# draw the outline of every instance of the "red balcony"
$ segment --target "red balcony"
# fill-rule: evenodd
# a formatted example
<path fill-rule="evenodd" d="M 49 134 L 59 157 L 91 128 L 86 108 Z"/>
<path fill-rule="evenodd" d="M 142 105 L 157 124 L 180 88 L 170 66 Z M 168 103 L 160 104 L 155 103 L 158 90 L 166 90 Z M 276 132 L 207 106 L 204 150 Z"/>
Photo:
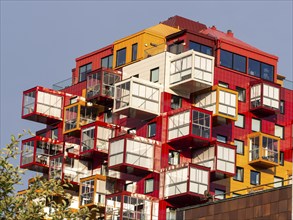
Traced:
<path fill-rule="evenodd" d="M 114 84 L 120 81 L 121 81 L 121 72 L 112 70 L 110 69 L 102 68 L 92 72 L 88 75 L 87 76 L 87 92 L 86 96 L 88 101 L 94 102 L 96 104 L 100 103 L 99 104 L 107 106 L 112 106 L 113 104 L 114 90 Z"/>
<path fill-rule="evenodd" d="M 110 140 L 109 153 L 108 159 L 109 169 L 119 171 L 124 173 L 136 175 L 140 176 L 155 171 L 159 171 L 160 167 L 160 162 L 161 152 L 160 143 L 157 141 L 129 134 L 127 134 L 114 138 Z"/>
<path fill-rule="evenodd" d="M 213 180 L 226 178 L 227 177 L 231 177 L 235 175 L 236 163 L 236 148 L 235 146 L 224 143 L 218 142 L 213 142 L 209 147 L 197 149 L 193 152 L 192 159 L 193 157 L 192 162 L 196 164 L 210 168 L 211 175 L 211 179 Z"/>
<path fill-rule="evenodd" d="M 180 148 L 180 149 L 188 147 L 192 147 L 196 148 L 206 146 L 211 141 L 212 119 L 212 112 L 200 108 L 193 107 L 189 108 L 185 108 L 172 111 L 168 113 L 168 143 L 175 148 Z"/>
<path fill-rule="evenodd" d="M 134 194 L 125 191 L 123 192 L 106 196 L 106 219 L 140 219 L 157 220 L 159 217 L 159 203 L 158 199 L 144 195 L 140 194 Z"/>
<path fill-rule="evenodd" d="M 188 164 L 183 164 L 176 166 L 170 167 L 165 170 L 162 173 L 164 177 L 164 199 L 172 204 L 176 205 L 178 207 L 182 207 L 190 205 L 198 204 L 204 196 L 209 190 L 210 178 L 210 168 L 190 163 Z"/>
<path fill-rule="evenodd" d="M 79 184 L 80 183 L 80 179 L 91 175 L 92 173 L 91 166 L 91 162 L 89 161 L 78 159 L 72 158 L 67 156 L 63 154 L 59 154 L 51 157 L 50 156 L 49 174 L 49 178 L 59 179 L 68 181 L 75 185 Z"/>
<path fill-rule="evenodd" d="M 28 169 L 34 171 L 44 173 L 48 173 L 49 165 L 49 157 L 58 154 L 62 153 L 63 149 L 63 143 L 57 140 L 55 140 L 38 136 L 36 136 L 22 141 L 22 149 L 20 167 L 24 169 Z"/>
<path fill-rule="evenodd" d="M 115 129 L 113 125 L 104 122 L 98 121 L 95 122 L 82 127 L 81 130 L 81 144 L 80 155 L 87 157 L 95 157 L 93 156 L 107 157 L 108 153 L 109 143 L 109 139 L 114 137 L 115 133 Z"/>
<path fill-rule="evenodd" d="M 22 118 L 33 121 L 47 124 L 51 124 L 57 122 L 62 121 L 64 93 L 42 87 L 37 86 L 37 87 L 31 89 L 23 92 L 22 113 Z"/>
<path fill-rule="evenodd" d="M 276 114 L 279 110 L 280 106 L 280 86 L 275 84 L 273 84 L 266 82 L 258 82 L 260 83 L 255 83 L 251 85 L 250 90 L 250 109 L 253 113 L 258 114 L 263 116 Z"/>

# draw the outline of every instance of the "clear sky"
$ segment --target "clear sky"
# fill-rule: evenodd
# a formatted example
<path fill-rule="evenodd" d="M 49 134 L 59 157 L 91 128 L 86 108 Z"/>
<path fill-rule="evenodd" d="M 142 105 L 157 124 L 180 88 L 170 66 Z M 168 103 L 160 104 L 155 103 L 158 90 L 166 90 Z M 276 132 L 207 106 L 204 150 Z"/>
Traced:
<path fill-rule="evenodd" d="M 292 53 L 293 49 L 292 42 L 292 15 L 293 7 L 292 0 L 284 1 L 277 0 L 272 1 L 150 1 L 11 1 L 1 1 L 1 95 L 0 112 L 1 116 L 0 139 L 1 147 L 9 142 L 10 134 L 16 134 L 25 129 L 38 130 L 46 126 L 31 121 L 21 120 L 21 110 L 22 92 L 27 89 L 32 88 L 38 85 L 51 88 L 52 84 L 71 77 L 71 69 L 75 67 L 75 58 L 110 44 L 116 40 L 157 24 L 174 15 L 179 15 L 205 24 L 209 27 L 213 25 L 224 32 L 229 29 L 234 32 L 234 36 L 262 50 L 275 55 L 279 57 L 278 72 L 292 80 Z M 20 161 L 15 161 L 16 165 Z M 29 173 L 30 178 L 33 173 Z M 17 189 L 26 187 L 26 185 Z"/>

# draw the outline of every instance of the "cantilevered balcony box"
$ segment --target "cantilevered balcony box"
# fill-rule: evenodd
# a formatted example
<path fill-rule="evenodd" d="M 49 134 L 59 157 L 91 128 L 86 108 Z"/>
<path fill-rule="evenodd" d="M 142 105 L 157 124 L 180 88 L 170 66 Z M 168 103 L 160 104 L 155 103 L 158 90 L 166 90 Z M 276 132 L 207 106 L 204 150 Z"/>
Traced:
<path fill-rule="evenodd" d="M 115 84 L 114 108 L 112 112 L 116 113 L 139 119 L 144 120 L 150 119 L 159 115 L 160 111 L 160 107 L 161 91 L 162 86 L 157 83 L 155 83 L 145 80 L 134 77 L 130 77 L 132 78 L 127 79 Z"/>
<path fill-rule="evenodd" d="M 238 110 L 238 92 L 233 90 L 229 89 L 219 86 L 214 86 L 211 88 L 213 89 L 208 91 L 201 94 L 196 95 L 195 100 L 195 106 L 201 108 L 208 110 L 213 112 L 213 120 L 220 121 L 232 120 L 235 121 L 237 120 Z"/>
<path fill-rule="evenodd" d="M 122 192 L 106 196 L 106 219 L 142 219 L 155 220 L 159 219 L 159 202 L 157 198 L 152 197 L 141 194 L 135 194 L 125 191 Z"/>
<path fill-rule="evenodd" d="M 29 169 L 29 170 L 48 174 L 49 164 L 49 160 L 50 156 L 54 156 L 54 155 L 62 153 L 63 149 L 63 143 L 57 140 L 55 140 L 38 136 L 35 136 L 28 139 L 23 140 L 22 143 L 21 159 L 20 163 L 20 167 L 24 169 Z"/>
<path fill-rule="evenodd" d="M 174 90 L 181 91 L 185 93 L 193 93 L 210 87 L 213 85 L 214 77 L 214 57 L 192 50 L 188 51 L 180 54 L 171 60 L 170 83 L 169 87 Z"/>
<path fill-rule="evenodd" d="M 160 168 L 160 153 L 161 149 L 160 146 L 160 142 L 154 140 L 133 135 L 129 134 L 125 134 L 111 139 L 109 149 L 108 163 L 109 169 L 135 175 L 140 176 L 156 171 L 158 172 Z"/>
<path fill-rule="evenodd" d="M 88 106 L 86 102 L 82 100 L 77 100 L 77 102 L 69 105 L 64 108 L 64 122 L 63 133 L 73 135 L 80 136 L 80 134 L 81 126 L 94 122 L 100 110 L 94 106 Z"/>
<path fill-rule="evenodd" d="M 253 166 L 265 167 L 266 168 L 277 166 L 279 165 L 280 147 L 280 138 L 270 135 L 259 132 L 255 132 L 249 135 L 248 135 L 249 157 L 249 164 Z"/>
<path fill-rule="evenodd" d="M 164 199 L 172 204 L 176 204 L 176 206 L 184 206 L 196 204 L 200 202 L 200 201 L 209 190 L 210 178 L 210 168 L 190 163 L 186 164 L 182 164 L 175 166 L 170 167 L 164 171 L 162 171 L 164 176 Z"/>
<path fill-rule="evenodd" d="M 110 139 L 114 137 L 115 133 L 115 126 L 101 121 L 97 121 L 81 127 L 81 142 L 80 146 L 81 146 L 80 152 L 81 156 L 90 157 L 98 156 L 101 157 L 108 157 L 109 139 Z"/>
<path fill-rule="evenodd" d="M 46 124 L 50 124 L 62 121 L 63 111 L 64 93 L 50 89 L 38 86 L 31 89 L 27 90 L 23 92 L 22 111 L 22 118 L 25 119 Z"/>
<path fill-rule="evenodd" d="M 250 87 L 250 109 L 252 112 L 261 116 L 271 115 L 275 114 L 279 112 L 280 104 L 280 86 L 276 84 L 274 84 L 267 82 L 260 82 L 256 83 L 253 83 Z"/>
<path fill-rule="evenodd" d="M 212 112 L 207 110 L 195 107 L 191 107 L 187 108 L 183 108 L 171 111 L 167 113 L 168 121 L 168 143 L 175 148 L 181 149 L 185 147 L 191 147 L 196 148 L 200 147 L 207 146 L 211 140 L 212 122 Z"/>
<path fill-rule="evenodd" d="M 59 179 L 63 181 L 64 180 L 68 181 L 75 185 L 77 185 L 80 183 L 80 179 L 91 175 L 92 171 L 91 169 L 91 165 L 92 165 L 90 161 L 72 158 L 70 156 L 69 158 L 67 154 L 60 154 L 50 157 L 49 176 L 49 178 Z"/>
<path fill-rule="evenodd" d="M 87 75 L 87 85 L 86 92 L 87 90 L 86 97 L 87 101 L 94 102 L 94 103 L 109 106 L 113 105 L 114 91 L 114 84 L 120 81 L 121 81 L 121 72 L 109 69 L 103 68 L 98 69 L 92 72 Z"/>
<path fill-rule="evenodd" d="M 192 162 L 196 164 L 210 168 L 211 175 L 211 179 L 213 180 L 226 178 L 227 177 L 231 177 L 235 175 L 236 163 L 236 148 L 235 146 L 224 143 L 218 142 L 214 142 L 208 147 L 197 149 L 193 152 L 192 159 L 193 157 Z"/>

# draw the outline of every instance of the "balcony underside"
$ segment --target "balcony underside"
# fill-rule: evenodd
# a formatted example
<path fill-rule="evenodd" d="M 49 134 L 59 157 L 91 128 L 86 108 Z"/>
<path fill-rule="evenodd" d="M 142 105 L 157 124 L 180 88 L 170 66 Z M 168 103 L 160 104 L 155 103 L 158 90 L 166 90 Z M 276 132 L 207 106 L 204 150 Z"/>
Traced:
<path fill-rule="evenodd" d="M 168 145 L 169 144 L 175 148 L 178 149 L 186 148 L 190 147 L 194 148 L 198 148 L 206 146 L 209 144 L 210 139 L 208 139 L 200 137 L 196 137 L 189 135 L 187 136 L 185 136 L 174 139 L 168 141 Z"/>
<path fill-rule="evenodd" d="M 179 82 L 173 85 L 170 85 L 170 89 L 175 90 L 173 91 L 178 91 L 186 93 L 193 93 L 201 90 L 206 89 L 211 87 L 212 86 L 204 83 L 202 83 L 191 79 L 186 81 L 185 81 L 181 83 Z"/>
<path fill-rule="evenodd" d="M 25 115 L 21 118 L 28 120 L 41 123 L 46 124 L 51 124 L 56 123 L 61 121 L 61 120 L 47 116 L 41 115 L 37 113 L 32 113 L 28 115 Z"/>
<path fill-rule="evenodd" d="M 108 107 L 112 107 L 113 105 L 113 98 L 111 97 L 99 95 L 97 95 L 87 98 L 87 101 L 92 102 L 92 103 L 97 105 L 101 105 L 101 108 L 105 106 Z"/>
<path fill-rule="evenodd" d="M 108 156 L 108 152 L 104 150 L 91 149 L 80 153 L 80 155 L 81 157 L 92 158 L 96 157 L 106 159 Z"/>
<path fill-rule="evenodd" d="M 49 167 L 46 165 L 38 163 L 33 162 L 28 164 L 22 165 L 19 167 L 23 169 L 28 169 L 28 170 L 42 173 L 47 174 L 48 174 L 49 170 Z"/>
<path fill-rule="evenodd" d="M 249 165 L 258 167 L 267 168 L 274 167 L 278 165 L 279 164 L 271 161 L 269 161 L 265 159 L 257 159 L 259 160 L 254 160 L 249 162 Z"/>
<path fill-rule="evenodd" d="M 152 171 L 142 167 L 134 166 L 136 165 L 131 165 L 126 163 L 122 163 L 122 164 L 115 165 L 113 166 L 109 166 L 109 169 L 124 173 L 139 176 L 144 176 L 152 172 Z"/>
<path fill-rule="evenodd" d="M 251 107 L 250 111 L 257 115 L 261 117 L 261 116 L 265 116 L 274 115 L 277 113 L 277 110 L 275 109 L 263 106 L 258 106 L 260 107 L 252 108 Z"/>
<path fill-rule="evenodd" d="M 189 206 L 199 204 L 206 202 L 206 201 L 203 195 L 195 194 L 196 193 L 186 192 L 188 193 L 184 193 L 167 197 L 165 197 L 165 201 L 169 202 L 177 208 Z"/>
<path fill-rule="evenodd" d="M 131 118 L 135 118 L 139 119 L 144 120 L 150 119 L 155 117 L 159 115 L 154 113 L 153 113 L 130 107 L 126 108 L 120 109 L 115 110 L 115 113 L 125 115 L 130 117 Z"/>

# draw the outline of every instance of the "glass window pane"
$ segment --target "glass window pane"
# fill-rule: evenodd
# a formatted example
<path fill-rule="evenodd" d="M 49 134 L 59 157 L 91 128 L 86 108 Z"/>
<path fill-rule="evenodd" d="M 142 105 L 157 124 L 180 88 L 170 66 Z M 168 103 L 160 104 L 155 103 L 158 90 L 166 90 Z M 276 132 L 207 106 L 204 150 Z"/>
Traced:
<path fill-rule="evenodd" d="M 275 130 L 274 135 L 281 138 L 282 140 L 284 137 L 284 127 L 283 126 L 275 125 Z"/>
<path fill-rule="evenodd" d="M 261 121 L 257 119 L 252 118 L 252 131 L 256 131 L 257 132 L 261 130 Z"/>
<path fill-rule="evenodd" d="M 246 72 L 246 58 L 244 56 L 236 55 L 238 54 L 233 54 L 233 69 L 244 73 Z"/>
<path fill-rule="evenodd" d="M 242 102 L 245 102 L 246 100 L 246 90 L 244 88 L 236 87 L 236 91 L 238 92 L 238 100 Z"/>
<path fill-rule="evenodd" d="M 235 126 L 242 128 L 244 128 L 244 125 L 245 119 L 244 115 L 238 114 L 238 118 L 236 122 L 235 120 Z"/>
<path fill-rule="evenodd" d="M 137 43 L 135 44 L 133 44 L 132 47 L 132 61 L 136 60 L 137 58 L 137 45 L 138 47 Z"/>
<path fill-rule="evenodd" d="M 235 180 L 239 181 L 243 181 L 244 173 L 244 169 L 240 167 L 236 167 L 236 173 L 234 177 L 232 178 Z"/>
<path fill-rule="evenodd" d="M 156 69 L 152 69 L 151 72 L 151 80 L 150 78 L 151 82 L 158 82 L 159 80 L 159 68 L 154 68 Z"/>
<path fill-rule="evenodd" d="M 250 59 L 249 60 L 249 68 L 248 73 L 251 75 L 258 77 L 260 77 L 260 62 Z"/>
<path fill-rule="evenodd" d="M 204 45 L 201 45 L 201 52 L 207 54 L 208 55 L 212 55 L 212 48 Z"/>
<path fill-rule="evenodd" d="M 154 179 L 148 179 L 146 180 L 145 181 L 145 193 L 149 193 L 153 192 L 154 188 Z"/>
<path fill-rule="evenodd" d="M 261 66 L 261 78 L 269 81 L 273 81 L 273 74 L 274 70 L 273 66 L 266 64 L 262 63 Z"/>
<path fill-rule="evenodd" d="M 232 68 L 232 53 L 224 50 L 221 50 L 220 59 L 220 65 L 225 67 Z"/>
<path fill-rule="evenodd" d="M 224 143 L 228 142 L 227 141 L 227 137 L 221 135 L 217 135 L 217 141 Z"/>
<path fill-rule="evenodd" d="M 236 153 L 239 154 L 243 155 L 244 153 L 244 142 L 239 140 L 234 140 L 234 143 L 236 147 Z"/>
<path fill-rule="evenodd" d="M 250 174 L 250 183 L 253 185 L 260 185 L 260 173 L 255 171 L 251 171 Z"/>
<path fill-rule="evenodd" d="M 148 137 L 152 137 L 156 135 L 156 123 L 152 123 L 148 125 Z"/>
<path fill-rule="evenodd" d="M 200 44 L 199 44 L 195 42 L 190 41 L 189 45 L 189 49 L 192 49 L 196 51 L 201 52 L 200 49 Z"/>
<path fill-rule="evenodd" d="M 122 49 L 117 51 L 116 54 L 116 65 L 117 67 L 125 64 L 126 62 L 126 48 L 124 48 Z"/>

